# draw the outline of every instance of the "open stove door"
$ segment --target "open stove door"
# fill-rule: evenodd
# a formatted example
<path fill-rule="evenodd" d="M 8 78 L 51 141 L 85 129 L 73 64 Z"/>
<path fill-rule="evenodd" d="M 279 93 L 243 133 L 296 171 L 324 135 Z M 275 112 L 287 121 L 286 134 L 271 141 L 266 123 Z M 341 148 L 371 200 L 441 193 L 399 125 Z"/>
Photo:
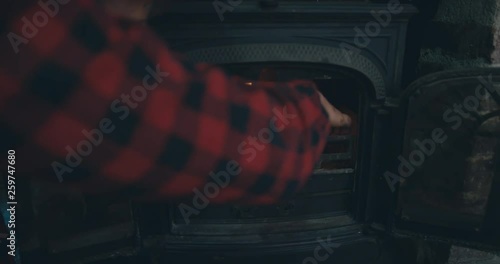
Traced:
<path fill-rule="evenodd" d="M 483 249 L 500 250 L 500 69 L 496 68 L 445 71 L 426 76 L 416 81 L 405 91 L 400 104 L 405 111 L 400 124 L 404 127 L 404 138 L 398 152 L 394 154 L 388 168 L 383 177 L 396 200 L 393 208 L 394 214 L 391 218 L 392 232 L 397 235 L 421 237 L 425 239 L 438 240 Z"/>

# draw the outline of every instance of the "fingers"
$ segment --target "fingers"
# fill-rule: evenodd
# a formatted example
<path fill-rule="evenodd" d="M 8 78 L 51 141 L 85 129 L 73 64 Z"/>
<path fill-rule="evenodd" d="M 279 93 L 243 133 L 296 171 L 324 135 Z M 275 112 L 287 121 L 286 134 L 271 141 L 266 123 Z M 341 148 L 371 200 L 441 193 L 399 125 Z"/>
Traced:
<path fill-rule="evenodd" d="M 348 115 L 341 112 L 336 108 L 332 105 L 330 103 L 330 107 L 331 106 L 333 111 L 333 115 L 330 118 L 330 120 L 333 126 L 338 127 L 346 127 L 351 125 L 351 119 Z"/>
<path fill-rule="evenodd" d="M 320 92 L 320 100 L 322 105 L 327 113 L 328 114 L 330 123 L 335 127 L 346 127 L 351 125 L 352 121 L 350 117 L 340 111 L 327 101 L 327 100 Z"/>

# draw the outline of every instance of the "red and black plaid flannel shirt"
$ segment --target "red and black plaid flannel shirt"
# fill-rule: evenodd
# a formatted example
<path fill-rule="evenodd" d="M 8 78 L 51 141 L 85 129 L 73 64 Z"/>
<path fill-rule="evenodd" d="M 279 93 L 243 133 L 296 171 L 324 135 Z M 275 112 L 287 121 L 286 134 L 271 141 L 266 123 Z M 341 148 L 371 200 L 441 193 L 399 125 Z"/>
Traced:
<path fill-rule="evenodd" d="M 0 122 L 2 155 L 6 156 L 6 149 L 15 149 L 17 156 L 16 173 L 30 175 L 92 192 L 127 190 L 140 197 L 170 199 L 192 195 L 194 187 L 201 190 L 211 181 L 225 187 L 210 201 L 219 202 L 271 203 L 297 191 L 307 180 L 324 147 L 330 126 L 313 83 L 306 81 L 297 81 L 286 83 L 258 83 L 250 87 L 237 79 L 228 77 L 220 69 L 204 64 L 194 64 L 172 53 L 154 33 L 143 25 L 125 24 L 102 13 L 92 0 L 42 0 L 3 11 L 10 15 L 0 45 Z"/>

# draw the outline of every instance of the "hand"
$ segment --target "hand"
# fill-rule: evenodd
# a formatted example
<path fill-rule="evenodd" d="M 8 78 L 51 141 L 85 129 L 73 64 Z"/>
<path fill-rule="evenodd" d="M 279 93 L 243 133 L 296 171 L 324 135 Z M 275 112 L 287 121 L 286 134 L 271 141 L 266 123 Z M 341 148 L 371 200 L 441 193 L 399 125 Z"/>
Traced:
<path fill-rule="evenodd" d="M 320 93 L 320 100 L 322 105 L 327 113 L 329 117 L 329 120 L 333 127 L 346 127 L 351 125 L 351 118 L 347 115 L 341 112 L 331 104 L 330 104 L 324 96 Z"/>

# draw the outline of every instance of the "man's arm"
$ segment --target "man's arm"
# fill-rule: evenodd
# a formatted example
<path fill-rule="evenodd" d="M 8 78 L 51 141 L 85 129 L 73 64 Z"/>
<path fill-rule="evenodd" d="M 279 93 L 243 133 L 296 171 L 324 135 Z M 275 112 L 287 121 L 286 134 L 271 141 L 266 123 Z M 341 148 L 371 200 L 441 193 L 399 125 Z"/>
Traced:
<path fill-rule="evenodd" d="M 0 128 L 8 139 L 1 149 L 15 148 L 18 155 L 20 171 L 94 192 L 122 189 L 134 190 L 136 195 L 157 198 L 176 198 L 191 195 L 195 189 L 202 191 L 218 186 L 219 192 L 210 199 L 215 202 L 242 201 L 249 203 L 269 203 L 295 192 L 305 183 L 323 149 L 330 126 L 327 114 L 321 106 L 321 98 L 311 82 L 301 81 L 280 84 L 262 83 L 249 87 L 223 73 L 220 69 L 202 64 L 195 65 L 171 53 L 154 34 L 142 25 L 124 25 L 97 11 L 92 1 L 75 0 L 61 7 L 59 12 L 28 42 L 18 46 L 20 52 L 16 54 L 2 43 L 2 51 L 7 59 L 1 62 L 0 75 Z M 19 16 L 10 32 L 22 32 Z M 30 19 L 33 13 L 23 13 Z"/>

